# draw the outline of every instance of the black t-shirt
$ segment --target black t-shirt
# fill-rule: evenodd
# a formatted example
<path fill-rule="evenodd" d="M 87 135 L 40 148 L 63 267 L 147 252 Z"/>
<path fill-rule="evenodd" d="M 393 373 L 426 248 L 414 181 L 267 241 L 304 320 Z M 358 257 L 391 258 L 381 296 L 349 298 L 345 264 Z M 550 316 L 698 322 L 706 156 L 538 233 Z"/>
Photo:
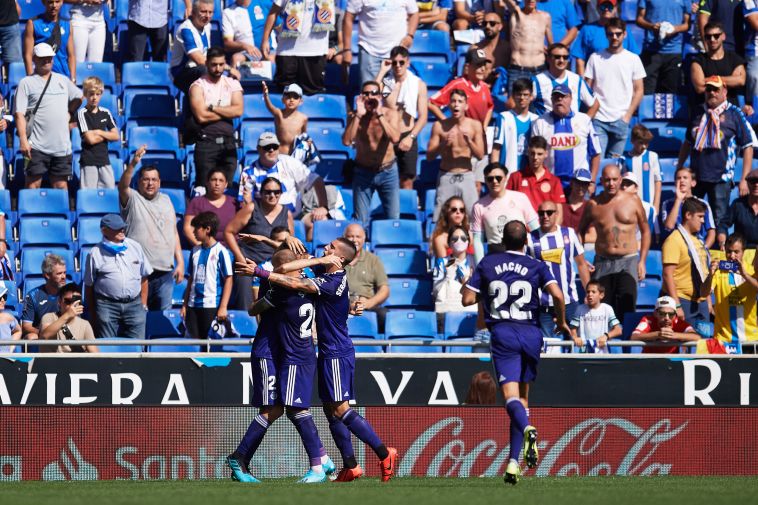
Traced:
<path fill-rule="evenodd" d="M 693 63 L 698 63 L 701 67 L 706 78 L 715 75 L 727 76 L 731 75 L 736 67 L 746 64 L 744 58 L 732 51 L 725 51 L 724 57 L 719 60 L 714 60 L 709 58 L 703 53 L 698 54 L 693 57 Z M 738 105 L 737 96 L 744 94 L 744 87 L 730 87 L 728 90 L 728 98 L 731 103 Z M 703 94 L 698 94 L 696 103 L 703 103 L 704 99 Z"/>
<path fill-rule="evenodd" d="M 0 26 L 4 26 L 17 25 L 19 21 L 18 13 L 17 13 L 15 0 L 0 0 Z"/>
<path fill-rule="evenodd" d="M 92 145 L 87 144 L 84 140 L 84 134 L 86 131 L 97 130 L 109 131 L 116 127 L 115 122 L 110 112 L 106 109 L 98 107 L 98 112 L 91 112 L 85 108 L 79 110 L 77 117 L 78 126 L 82 135 L 82 150 L 80 158 L 80 166 L 104 166 L 110 164 L 108 153 L 108 142 L 102 142 Z"/>

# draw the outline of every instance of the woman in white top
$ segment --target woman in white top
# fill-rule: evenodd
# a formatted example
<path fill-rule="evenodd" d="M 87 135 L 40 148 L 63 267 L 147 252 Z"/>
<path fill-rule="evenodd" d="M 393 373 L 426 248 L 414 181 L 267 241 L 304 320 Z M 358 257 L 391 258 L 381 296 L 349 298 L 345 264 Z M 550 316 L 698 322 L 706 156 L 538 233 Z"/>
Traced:
<path fill-rule="evenodd" d="M 106 39 L 106 24 L 104 16 L 104 9 L 109 7 L 109 0 L 63 0 L 71 6 L 70 12 L 71 18 L 71 28 L 74 39 L 74 49 L 76 62 L 102 62 Z"/>
<path fill-rule="evenodd" d="M 459 225 L 454 225 L 447 233 L 449 246 L 452 253 L 447 257 L 436 259 L 434 274 L 433 295 L 435 299 L 435 311 L 438 315 L 438 319 L 444 319 L 444 312 L 477 312 L 477 305 L 465 307 L 462 305 L 460 292 L 463 284 L 467 281 L 473 272 L 474 265 L 473 258 L 468 252 L 470 241 L 470 237 L 467 229 Z"/>

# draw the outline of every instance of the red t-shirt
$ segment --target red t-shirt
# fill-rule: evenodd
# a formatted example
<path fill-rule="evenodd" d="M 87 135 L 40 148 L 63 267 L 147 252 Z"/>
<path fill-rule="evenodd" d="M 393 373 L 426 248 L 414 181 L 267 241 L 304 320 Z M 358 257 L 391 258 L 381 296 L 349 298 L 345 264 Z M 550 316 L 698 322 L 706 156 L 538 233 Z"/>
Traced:
<path fill-rule="evenodd" d="M 643 334 L 652 333 L 661 329 L 657 318 L 653 315 L 648 316 L 643 316 L 639 323 L 632 334 L 638 333 Z M 672 321 L 672 328 L 674 332 L 683 333 L 695 332 L 694 328 L 684 320 L 679 320 L 677 316 Z M 679 353 L 679 346 L 671 347 L 643 347 L 643 353 Z"/>
<path fill-rule="evenodd" d="M 487 112 L 494 109 L 494 103 L 491 96 L 489 85 L 482 81 L 476 85 L 464 77 L 459 77 L 447 83 L 443 88 L 433 95 L 430 101 L 438 107 L 443 107 L 448 106 L 450 99 L 450 93 L 455 89 L 461 89 L 466 93 L 468 106 L 466 116 L 476 120 L 483 124 L 486 118 Z"/>
<path fill-rule="evenodd" d="M 547 170 L 544 170 L 543 176 L 538 179 L 534 174 L 531 168 L 527 167 L 510 175 L 505 189 L 522 192 L 528 197 L 535 210 L 537 210 L 539 205 L 544 201 L 552 201 L 559 205 L 566 201 L 564 192 L 561 181 L 558 177 L 554 175 Z"/>
<path fill-rule="evenodd" d="M 573 210 L 570 204 L 566 202 L 562 204 L 562 208 L 563 212 L 562 217 L 562 221 L 561 225 L 567 227 L 572 228 L 578 232 L 581 219 L 583 213 L 587 203 L 585 200 L 576 210 Z"/>

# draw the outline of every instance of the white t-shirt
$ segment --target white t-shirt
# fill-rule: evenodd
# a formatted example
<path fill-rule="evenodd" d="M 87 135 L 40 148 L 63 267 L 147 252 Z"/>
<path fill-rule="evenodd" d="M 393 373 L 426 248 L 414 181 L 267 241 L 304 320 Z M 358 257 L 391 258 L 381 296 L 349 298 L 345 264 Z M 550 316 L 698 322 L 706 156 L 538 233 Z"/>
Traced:
<path fill-rule="evenodd" d="M 613 308 L 609 305 L 601 302 L 598 307 L 593 309 L 584 303 L 578 307 L 569 325 L 573 328 L 577 328 L 577 335 L 584 340 L 594 341 L 620 323 L 616 317 Z M 607 352 L 607 347 L 603 348 L 596 348 L 596 352 Z"/>
<path fill-rule="evenodd" d="M 262 181 L 269 176 L 278 179 L 282 185 L 282 193 L 279 203 L 292 211 L 294 215 L 299 215 L 302 207 L 302 194 L 306 189 L 310 188 L 319 177 L 316 173 L 312 172 L 303 164 L 293 157 L 281 154 L 274 166 L 268 169 L 259 164 L 258 160 L 242 171 L 239 187 L 238 199 L 241 200 L 244 188 L 249 185 L 254 187 L 254 194 L 260 193 Z"/>
<path fill-rule="evenodd" d="M 235 4 L 231 7 L 227 8 L 223 10 L 223 16 L 222 29 L 223 37 L 238 42 L 254 45 L 253 31 L 249 14 L 247 8 Z"/>
<path fill-rule="evenodd" d="M 398 45 L 407 32 L 407 15 L 418 12 L 418 7 L 415 0 L 348 0 L 347 12 L 360 17 L 359 30 L 359 46 L 371 55 L 377 57 L 388 57 L 392 48 Z"/>
<path fill-rule="evenodd" d="M 527 196 L 521 192 L 506 190 L 502 197 L 493 199 L 491 195 L 486 195 L 474 204 L 472 211 L 470 228 L 473 233 L 484 233 L 488 244 L 500 244 L 502 241 L 504 225 L 511 220 L 521 220 L 530 230 L 538 227 L 538 216 Z"/>
<path fill-rule="evenodd" d="M 585 78 L 593 79 L 593 90 L 600 103 L 600 107 L 595 117 L 598 121 L 611 122 L 621 119 L 628 109 L 633 95 L 633 81 L 647 76 L 639 56 L 625 49 L 615 55 L 606 50 L 591 54 L 585 72 Z"/>
<path fill-rule="evenodd" d="M 303 0 L 302 30 L 300 37 L 278 37 L 277 55 L 286 56 L 299 56 L 301 57 L 326 55 L 329 48 L 329 31 L 311 32 L 315 7 L 315 0 Z M 275 0 L 274 4 L 283 9 L 290 0 Z"/>

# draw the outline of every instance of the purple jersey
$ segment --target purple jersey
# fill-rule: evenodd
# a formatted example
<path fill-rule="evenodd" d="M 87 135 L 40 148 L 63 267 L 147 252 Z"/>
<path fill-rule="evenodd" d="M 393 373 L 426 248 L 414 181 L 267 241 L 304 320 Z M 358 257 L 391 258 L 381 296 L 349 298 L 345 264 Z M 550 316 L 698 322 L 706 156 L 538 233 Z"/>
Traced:
<path fill-rule="evenodd" d="M 313 268 L 316 277 L 310 280 L 318 289 L 316 309 L 316 320 L 319 350 L 319 358 L 336 358 L 355 355 L 353 345 L 348 332 L 347 323 L 350 305 L 346 272 L 342 270 L 332 273 L 326 273 L 321 265 Z"/>
<path fill-rule="evenodd" d="M 264 299 L 270 306 L 266 313 L 271 312 L 275 321 L 276 333 L 270 335 L 269 345 L 271 349 L 271 354 L 278 364 L 304 364 L 315 363 L 316 358 L 312 338 L 312 326 L 315 308 L 313 298 L 307 294 L 278 287 L 269 290 Z"/>
<path fill-rule="evenodd" d="M 269 345 L 269 336 L 276 335 L 276 314 L 272 311 L 264 311 L 260 316 L 260 322 L 252 345 L 251 354 L 254 358 L 264 358 L 273 359 Z M 259 291 L 259 299 L 266 295 L 270 288 L 268 281 L 264 279 L 261 279 Z"/>
<path fill-rule="evenodd" d="M 480 295 L 485 308 L 485 321 L 489 327 L 498 323 L 504 322 L 538 326 L 538 317 L 537 310 L 540 304 L 539 290 L 556 281 L 545 264 L 522 253 L 507 252 L 485 256 L 477 266 L 466 286 Z"/>

